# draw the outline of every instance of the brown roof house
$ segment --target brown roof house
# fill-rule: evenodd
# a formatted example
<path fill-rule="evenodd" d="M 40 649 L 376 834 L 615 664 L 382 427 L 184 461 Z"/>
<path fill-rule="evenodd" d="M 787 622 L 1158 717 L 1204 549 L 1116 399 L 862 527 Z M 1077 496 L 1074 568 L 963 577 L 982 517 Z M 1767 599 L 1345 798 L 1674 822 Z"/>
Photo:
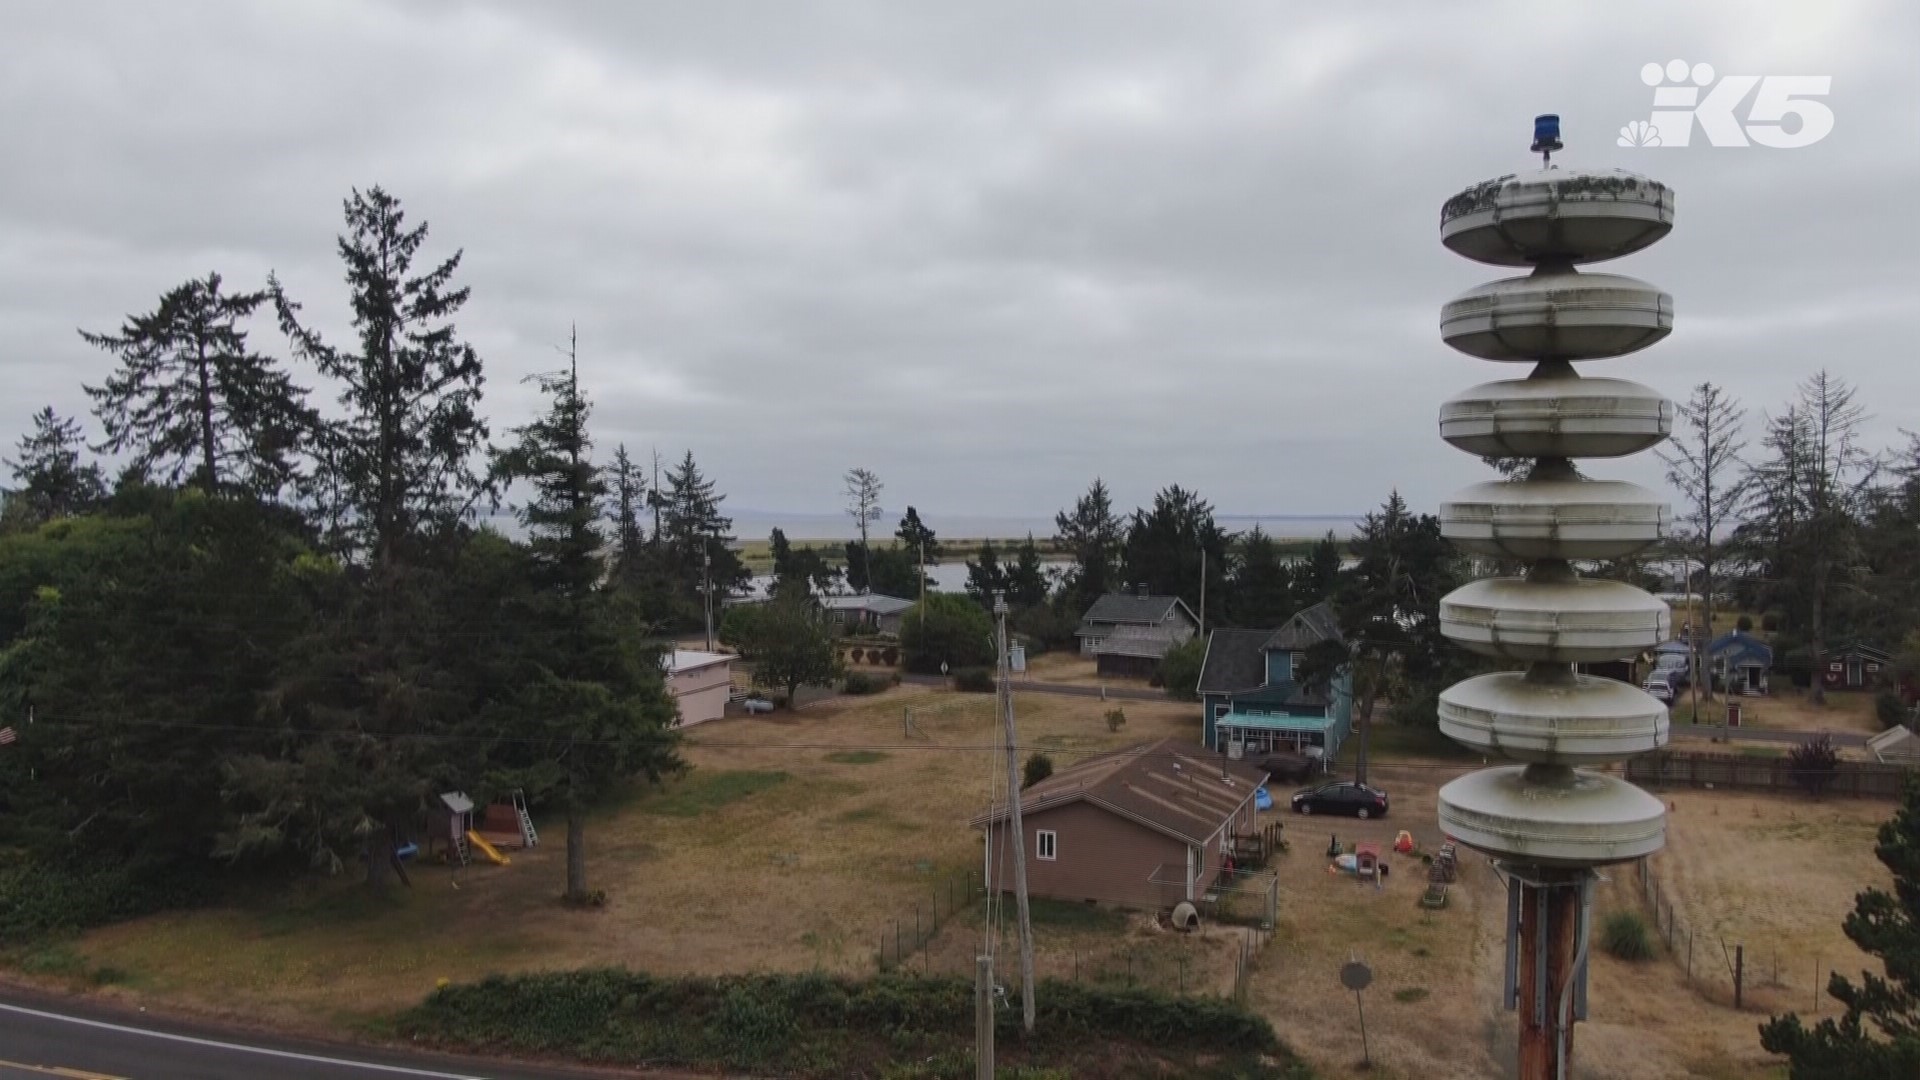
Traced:
<path fill-rule="evenodd" d="M 1242 762 L 1232 762 L 1183 740 L 1169 740 L 1084 758 L 1019 793 L 1026 844 L 1029 895 L 1068 901 L 1090 901 L 1144 910 L 1162 910 L 1184 899 L 1202 899 L 1219 876 L 1231 837 L 1255 832 L 1254 792 L 1267 780 L 1267 773 Z M 1010 889 L 1013 882 L 1007 806 L 1003 803 L 971 819 L 972 826 L 987 829 L 985 870 L 990 889 Z"/>

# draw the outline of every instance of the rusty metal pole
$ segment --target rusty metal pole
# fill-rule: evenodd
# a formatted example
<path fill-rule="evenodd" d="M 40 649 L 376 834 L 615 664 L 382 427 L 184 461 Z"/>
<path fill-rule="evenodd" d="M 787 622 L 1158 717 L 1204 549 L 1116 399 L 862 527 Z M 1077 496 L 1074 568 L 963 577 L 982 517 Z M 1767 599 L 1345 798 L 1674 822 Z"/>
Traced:
<path fill-rule="evenodd" d="M 1574 940 L 1580 893 L 1577 888 L 1522 885 L 1520 906 L 1519 989 L 1517 1013 L 1519 1017 L 1519 1080 L 1565 1080 L 1557 1070 L 1562 1059 L 1570 1065 L 1572 1054 L 1571 1019 L 1565 1031 L 1560 1028 L 1560 1001 L 1574 972 Z"/>

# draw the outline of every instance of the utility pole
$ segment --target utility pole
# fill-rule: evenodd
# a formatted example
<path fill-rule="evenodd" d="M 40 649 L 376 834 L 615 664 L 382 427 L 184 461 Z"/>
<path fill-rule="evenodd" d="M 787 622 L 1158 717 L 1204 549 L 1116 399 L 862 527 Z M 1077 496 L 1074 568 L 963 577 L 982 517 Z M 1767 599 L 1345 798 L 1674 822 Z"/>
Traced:
<path fill-rule="evenodd" d="M 702 586 L 704 605 L 706 650 L 711 652 L 715 649 L 714 636 L 710 572 L 711 562 L 711 547 L 703 547 L 703 577 Z"/>
<path fill-rule="evenodd" d="M 920 587 L 918 611 L 919 628 L 924 633 L 926 585 L 925 544 L 924 537 L 919 544 L 919 557 Z"/>
<path fill-rule="evenodd" d="M 1206 601 L 1207 567 L 1208 554 L 1203 542 L 1202 551 L 1199 600 L 1199 633 L 1204 635 L 1206 630 Z"/>
<path fill-rule="evenodd" d="M 1034 956 L 1027 883 L 1024 830 L 1020 806 L 1020 775 L 1017 757 L 1017 741 L 1010 681 L 1007 627 L 1008 607 L 1004 593 L 996 592 L 994 600 L 998 643 L 998 694 L 1005 738 L 1009 809 L 1009 828 L 1013 860 L 1021 959 L 1023 1024 L 1028 1033 L 1034 1031 L 1036 1014 Z"/>
<path fill-rule="evenodd" d="M 987 955 L 979 955 L 976 959 L 975 1012 L 976 1032 L 976 1080 L 994 1080 L 994 1018 L 992 992 L 993 981 L 992 958 Z"/>

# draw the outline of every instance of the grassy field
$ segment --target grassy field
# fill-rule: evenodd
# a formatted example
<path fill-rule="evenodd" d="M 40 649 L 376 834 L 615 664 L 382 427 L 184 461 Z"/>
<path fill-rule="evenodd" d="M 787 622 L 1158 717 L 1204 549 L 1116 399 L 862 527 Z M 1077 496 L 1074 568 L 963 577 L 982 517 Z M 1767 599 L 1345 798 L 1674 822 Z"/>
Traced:
<path fill-rule="evenodd" d="M 993 726 L 991 697 L 903 687 L 870 698 L 830 700 L 794 715 L 718 721 L 690 732 L 690 774 L 606 810 L 589 829 L 590 886 L 608 890 L 604 909 L 571 910 L 557 904 L 564 854 L 558 832 L 505 867 L 416 867 L 414 888 L 377 899 L 349 881 L 319 881 L 249 903 L 142 919 L 13 955 L 15 969 L 46 980 L 168 1006 L 313 1030 L 385 1030 L 386 1017 L 421 1000 L 441 979 L 619 964 L 661 974 L 806 971 L 871 973 L 882 939 L 931 916 L 933 896 L 980 864 L 979 839 L 963 822 L 987 801 Z M 1668 850 L 1654 861 L 1685 924 L 1696 929 L 1694 983 L 1671 955 L 1635 966 L 1595 956 L 1591 1019 L 1578 1030 L 1579 1075 L 1596 1079 L 1771 1076 L 1755 1032 L 1765 1007 L 1811 1009 L 1813 964 L 1856 971 L 1865 961 L 1838 932 L 1855 890 L 1884 877 L 1871 852 L 1872 832 L 1891 804 L 1675 791 Z M 1478 762 L 1412 756 L 1381 728 L 1371 780 L 1393 793 L 1394 814 L 1380 821 L 1285 818 L 1292 849 L 1275 860 L 1281 883 L 1279 930 L 1257 960 L 1250 1001 L 1324 1076 L 1360 1077 L 1352 997 L 1338 990 L 1338 966 L 1359 955 L 1376 973 L 1366 1004 L 1376 1077 L 1479 1078 L 1509 1069 L 1514 1019 L 1498 1007 L 1504 892 L 1483 858 L 1467 853 L 1448 909 L 1420 909 L 1420 864 L 1398 855 L 1382 891 L 1327 872 L 1327 835 L 1390 844 L 1402 828 L 1430 850 L 1440 842 L 1433 813 L 1437 787 Z M 1043 902 L 1035 906 L 1038 965 L 1044 976 L 1224 992 L 1245 930 L 1211 923 L 1201 935 L 1170 934 L 1141 916 Z M 1067 763 L 1079 754 L 1197 730 L 1195 705 L 1126 702 L 1127 728 L 1108 732 L 1099 700 L 1021 694 L 1022 741 Z M 947 975 L 969 971 L 986 926 L 977 909 L 964 908 L 902 966 Z M 1711 980 L 1707 936 L 1748 944 L 1752 991 L 1746 1011 L 1728 1009 Z M 1611 868 L 1600 912 L 1640 906 L 1634 869 Z M 924 738 L 903 743 L 899 715 L 909 706 Z M 1769 987 L 1777 951 L 1781 987 Z"/>
<path fill-rule="evenodd" d="M 1733 697 L 1742 706 L 1742 723 L 1747 726 L 1778 730 L 1877 733 L 1883 729 L 1875 714 L 1873 694 L 1865 692 L 1828 692 L 1825 705 L 1814 704 L 1806 692 L 1788 688 L 1763 697 Z M 1728 698 L 1720 694 L 1712 701 L 1700 701 L 1698 708 L 1699 722 L 1713 724 L 1722 723 Z M 1689 723 L 1696 714 L 1691 695 L 1683 691 L 1670 710 L 1675 723 Z"/>

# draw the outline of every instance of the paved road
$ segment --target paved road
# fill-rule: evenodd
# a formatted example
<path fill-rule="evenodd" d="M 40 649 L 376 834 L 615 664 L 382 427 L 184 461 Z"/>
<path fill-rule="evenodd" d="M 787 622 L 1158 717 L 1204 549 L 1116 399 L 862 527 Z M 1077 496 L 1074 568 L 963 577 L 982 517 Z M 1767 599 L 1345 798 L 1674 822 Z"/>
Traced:
<path fill-rule="evenodd" d="M 416 1055 L 253 1035 L 238 1035 L 121 1013 L 69 1001 L 49 1002 L 10 994 L 0 995 L 0 1080 L 44 1080 L 47 1076 L 74 1080 L 254 1080 L 268 1076 L 281 1080 L 573 1080 L 598 1074 L 588 1071 L 544 1070 L 441 1055 Z"/>

